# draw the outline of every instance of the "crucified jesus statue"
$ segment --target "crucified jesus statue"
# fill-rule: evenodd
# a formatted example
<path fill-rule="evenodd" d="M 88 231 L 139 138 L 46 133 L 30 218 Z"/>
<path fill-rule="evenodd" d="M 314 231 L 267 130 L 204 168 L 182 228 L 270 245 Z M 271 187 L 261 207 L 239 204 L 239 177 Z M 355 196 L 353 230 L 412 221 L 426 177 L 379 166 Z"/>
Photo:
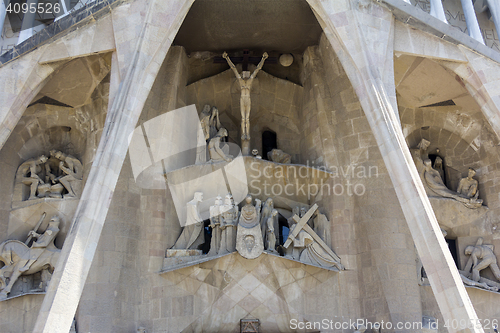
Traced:
<path fill-rule="evenodd" d="M 235 74 L 238 81 L 240 85 L 241 92 L 240 103 L 240 107 L 242 119 L 241 127 L 242 135 L 241 140 L 250 140 L 250 129 L 249 118 L 251 107 L 251 103 L 250 94 L 251 88 L 253 81 L 257 74 L 263 66 L 264 63 L 268 56 L 267 52 L 264 52 L 262 59 L 255 70 L 250 76 L 250 71 L 243 71 L 240 76 L 235 66 L 229 57 L 225 51 L 222 56 L 227 62 Z"/>

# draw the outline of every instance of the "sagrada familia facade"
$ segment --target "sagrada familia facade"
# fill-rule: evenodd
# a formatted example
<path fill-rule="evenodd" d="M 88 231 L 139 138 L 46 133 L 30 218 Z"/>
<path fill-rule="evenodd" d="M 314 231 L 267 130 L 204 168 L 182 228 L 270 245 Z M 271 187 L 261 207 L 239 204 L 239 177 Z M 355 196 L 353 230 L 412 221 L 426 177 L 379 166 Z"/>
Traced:
<path fill-rule="evenodd" d="M 500 316 L 500 122 L 500 6 L 496 0 L 112 0 L 81 1 L 4 0 L 0 10 L 0 333 L 220 332 L 498 332 Z"/>

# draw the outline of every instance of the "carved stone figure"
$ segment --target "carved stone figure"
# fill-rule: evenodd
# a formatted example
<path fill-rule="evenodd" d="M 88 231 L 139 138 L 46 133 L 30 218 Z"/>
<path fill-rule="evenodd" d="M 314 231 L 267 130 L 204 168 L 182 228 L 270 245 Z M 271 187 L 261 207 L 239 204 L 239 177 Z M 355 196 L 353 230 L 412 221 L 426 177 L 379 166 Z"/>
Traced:
<path fill-rule="evenodd" d="M 222 220 L 221 213 L 222 198 L 219 196 L 217 196 L 214 205 L 210 207 L 210 224 L 209 226 L 212 230 L 212 235 L 210 248 L 209 255 L 217 255 L 221 242 L 221 228 L 220 228 Z"/>
<path fill-rule="evenodd" d="M 30 275 L 45 270 L 49 269 L 53 270 L 59 257 L 60 251 L 54 244 L 54 240 L 58 234 L 60 221 L 57 216 L 53 216 L 49 222 L 47 229 L 41 235 L 36 232 L 45 216 L 45 212 L 33 231 L 29 232 L 26 244 L 16 240 L 8 240 L 0 244 L 0 261 L 5 264 L 0 270 L 0 299 L 6 299 L 14 284 L 21 275 Z M 42 276 L 42 284 L 46 287 L 51 275 L 47 270 Z M 32 238 L 36 239 L 29 248 L 28 245 Z M 8 277 L 10 282 L 5 281 Z"/>
<path fill-rule="evenodd" d="M 47 157 L 42 154 L 39 158 L 33 159 L 28 160 L 21 164 L 18 170 L 17 176 L 22 178 L 22 183 L 30 187 L 30 195 L 28 200 L 36 199 L 36 196 L 39 184 L 45 184 L 45 183 L 38 174 L 42 171 L 42 167 L 47 161 Z"/>
<path fill-rule="evenodd" d="M 438 156 L 437 156 L 434 163 L 434 169 L 439 172 L 440 176 L 444 183 L 445 175 L 444 177 L 443 160 Z"/>
<path fill-rule="evenodd" d="M 470 256 L 464 270 L 467 274 L 471 273 L 471 276 L 467 276 L 473 280 L 473 281 L 480 282 L 480 271 L 486 268 L 490 267 L 493 274 L 498 281 L 500 281 L 500 270 L 498 266 L 497 259 L 493 251 L 493 246 L 483 245 L 483 239 L 479 238 L 475 246 L 467 246 L 465 250 L 465 254 Z"/>
<path fill-rule="evenodd" d="M 430 159 L 425 159 L 423 163 L 425 168 L 424 173 L 424 178 L 428 186 L 432 191 L 440 196 L 454 199 L 462 203 L 469 208 L 479 208 L 482 204 L 482 200 L 473 197 L 471 198 L 459 193 L 449 190 L 443 182 L 439 173 L 439 172 L 432 168 L 432 163 Z"/>
<path fill-rule="evenodd" d="M 214 137 L 221 128 L 218 109 L 215 106 L 211 108 L 207 103 L 204 107 L 200 115 L 200 120 L 202 128 L 204 133 L 205 139 L 207 142 Z"/>
<path fill-rule="evenodd" d="M 330 223 L 327 218 L 326 215 L 320 213 L 317 209 L 313 216 L 314 218 L 314 230 L 323 241 L 330 247 L 332 246 L 331 239 L 330 227 Z"/>
<path fill-rule="evenodd" d="M 292 243 L 293 243 L 293 247 L 292 251 L 288 250 L 287 251 L 287 256 L 291 256 L 293 259 L 323 267 L 335 267 L 340 270 L 344 269 L 343 265 L 340 263 L 340 259 L 331 249 L 313 230 L 307 223 L 314 213 L 319 208 L 315 203 L 302 218 L 296 215 L 291 218 L 292 223 L 288 238 L 284 245 L 287 250 Z"/>
<path fill-rule="evenodd" d="M 64 189 L 67 192 L 64 197 L 74 197 L 79 194 L 83 175 L 83 167 L 80 161 L 72 156 L 66 155 L 59 151 L 52 150 L 48 159 L 44 154 L 36 159 L 31 159 L 21 164 L 18 169 L 16 177 L 17 181 L 21 187 L 16 190 L 19 195 L 15 194 L 16 200 L 32 200 L 45 197 L 54 198 L 63 198 Z M 24 189 L 22 184 L 29 186 L 29 197 L 25 194 L 23 195 Z"/>
<path fill-rule="evenodd" d="M 50 155 L 60 160 L 59 167 L 65 175 L 57 179 L 64 187 L 69 192 L 66 196 L 70 197 L 74 197 L 78 194 L 75 192 L 79 190 L 80 183 L 83 177 L 83 166 L 79 160 L 69 155 L 67 155 L 59 151 L 51 150 Z"/>
<path fill-rule="evenodd" d="M 208 146 L 209 150 L 210 157 L 212 161 L 224 161 L 229 162 L 232 160 L 232 156 L 228 155 L 229 151 L 229 146 L 225 144 L 223 148 L 220 147 L 221 139 L 228 135 L 227 130 L 223 128 L 221 128 L 215 137 L 211 139 Z"/>
<path fill-rule="evenodd" d="M 267 153 L 267 155 L 269 160 L 273 161 L 273 162 L 285 164 L 290 164 L 291 162 L 291 155 L 286 153 L 279 149 L 274 149 Z"/>
<path fill-rule="evenodd" d="M 477 199 L 479 194 L 478 187 L 478 181 L 472 178 L 476 173 L 474 169 L 470 168 L 469 168 L 467 177 L 460 180 L 457 190 L 457 192 L 469 198 Z"/>
<path fill-rule="evenodd" d="M 221 245 L 219 250 L 219 254 L 222 254 L 234 252 L 236 249 L 236 232 L 235 228 L 238 220 L 238 207 L 235 203 L 232 196 L 229 192 L 225 198 L 224 206 L 222 208 L 222 217 L 221 228 L 222 232 L 221 239 Z"/>
<path fill-rule="evenodd" d="M 267 52 L 264 52 L 261 62 L 259 63 L 257 67 L 251 75 L 249 71 L 243 71 L 240 76 L 235 66 L 228 56 L 225 51 L 222 56 L 227 62 L 233 71 L 240 85 L 241 92 L 240 103 L 240 107 L 242 120 L 241 129 L 242 135 L 241 140 L 250 140 L 250 128 L 249 119 L 251 108 L 251 104 L 250 93 L 253 81 L 257 74 L 263 66 L 264 63 L 268 56 Z"/>
<path fill-rule="evenodd" d="M 278 211 L 273 209 L 273 210 L 271 214 L 267 219 L 266 224 L 267 228 L 266 233 L 266 246 L 268 251 L 273 252 L 278 252 L 275 250 L 276 244 L 276 235 L 275 231 L 274 222 L 277 218 Z"/>
<path fill-rule="evenodd" d="M 203 229 L 204 223 L 199 211 L 199 204 L 203 199 L 203 192 L 195 192 L 193 200 L 187 203 L 187 213 L 186 222 L 184 227 L 180 235 L 172 249 L 197 249 L 199 245 L 204 244 L 204 234 Z"/>
<path fill-rule="evenodd" d="M 245 198 L 246 205 L 242 207 L 237 230 L 237 237 L 236 248 L 239 254 L 245 258 L 250 259 L 255 259 L 263 252 L 264 248 L 263 240 L 260 225 L 260 217 L 261 201 L 256 198 L 256 206 L 252 206 L 252 198 L 250 195 Z"/>
<path fill-rule="evenodd" d="M 273 200 L 272 198 L 268 198 L 265 202 L 261 213 L 261 219 L 260 221 L 263 239 L 265 244 L 267 245 L 267 221 L 269 217 L 270 217 L 274 209 L 274 205 Z M 273 221 L 273 226 L 274 230 L 278 230 L 279 226 L 278 225 L 278 220 L 277 216 L 275 216 L 276 222 L 274 223 Z"/>

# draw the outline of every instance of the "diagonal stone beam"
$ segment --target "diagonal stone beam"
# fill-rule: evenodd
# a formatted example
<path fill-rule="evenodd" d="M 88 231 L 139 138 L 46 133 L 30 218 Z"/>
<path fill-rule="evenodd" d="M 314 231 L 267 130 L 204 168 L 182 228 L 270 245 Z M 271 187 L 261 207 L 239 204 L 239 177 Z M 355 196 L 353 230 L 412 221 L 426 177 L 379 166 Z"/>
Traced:
<path fill-rule="evenodd" d="M 397 107 L 392 98 L 395 94 L 394 85 L 386 85 L 387 73 L 381 72 L 382 68 L 387 70 L 385 57 L 393 57 L 392 52 L 385 54 L 386 47 L 392 48 L 391 37 L 384 35 L 394 33 L 389 27 L 394 20 L 392 12 L 373 1 L 335 0 L 307 0 L 317 16 L 327 37 L 341 62 L 357 94 L 381 153 L 395 190 L 421 260 L 426 269 L 428 277 L 439 307 L 445 321 L 464 319 L 469 322 L 477 323 L 477 316 L 448 249 L 408 148 L 396 113 Z M 478 328 L 459 327 L 455 332 L 484 332 Z M 374 25 L 379 30 L 378 35 L 374 35 Z"/>
<path fill-rule="evenodd" d="M 126 25 L 119 19 L 114 22 L 115 35 L 118 30 L 124 38 L 116 39 L 117 53 L 113 58 L 119 65 L 119 70 L 112 70 L 113 75 L 120 75 L 121 80 L 110 80 L 119 86 L 109 88 L 113 94 L 99 146 L 70 229 L 61 252 L 61 257 L 56 267 L 39 313 L 33 332 L 40 333 L 68 333 L 74 317 L 96 249 L 117 181 L 121 169 L 128 149 L 128 135 L 134 130 L 147 97 L 169 48 L 185 16 L 194 0 L 137 0 L 117 8 L 123 14 L 134 16 L 134 20 L 126 21 Z"/>

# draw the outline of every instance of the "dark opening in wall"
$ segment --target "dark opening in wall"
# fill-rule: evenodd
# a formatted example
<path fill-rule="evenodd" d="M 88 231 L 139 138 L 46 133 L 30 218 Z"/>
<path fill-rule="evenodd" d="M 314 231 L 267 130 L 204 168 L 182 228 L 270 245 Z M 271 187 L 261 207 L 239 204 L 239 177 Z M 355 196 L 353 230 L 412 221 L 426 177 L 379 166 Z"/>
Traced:
<path fill-rule="evenodd" d="M 268 158 L 267 154 L 274 149 L 277 149 L 277 136 L 275 132 L 268 130 L 267 130 L 262 133 L 262 158 L 268 160 Z"/>
<path fill-rule="evenodd" d="M 458 254 L 456 240 L 454 239 L 445 239 L 448 245 L 448 247 L 457 267 L 460 268 L 458 260 Z"/>
<path fill-rule="evenodd" d="M 445 165 L 444 157 L 442 157 L 436 154 L 429 154 L 428 156 L 432 163 L 433 168 L 439 172 L 443 181 L 444 185 L 448 185 L 447 183 Z"/>

